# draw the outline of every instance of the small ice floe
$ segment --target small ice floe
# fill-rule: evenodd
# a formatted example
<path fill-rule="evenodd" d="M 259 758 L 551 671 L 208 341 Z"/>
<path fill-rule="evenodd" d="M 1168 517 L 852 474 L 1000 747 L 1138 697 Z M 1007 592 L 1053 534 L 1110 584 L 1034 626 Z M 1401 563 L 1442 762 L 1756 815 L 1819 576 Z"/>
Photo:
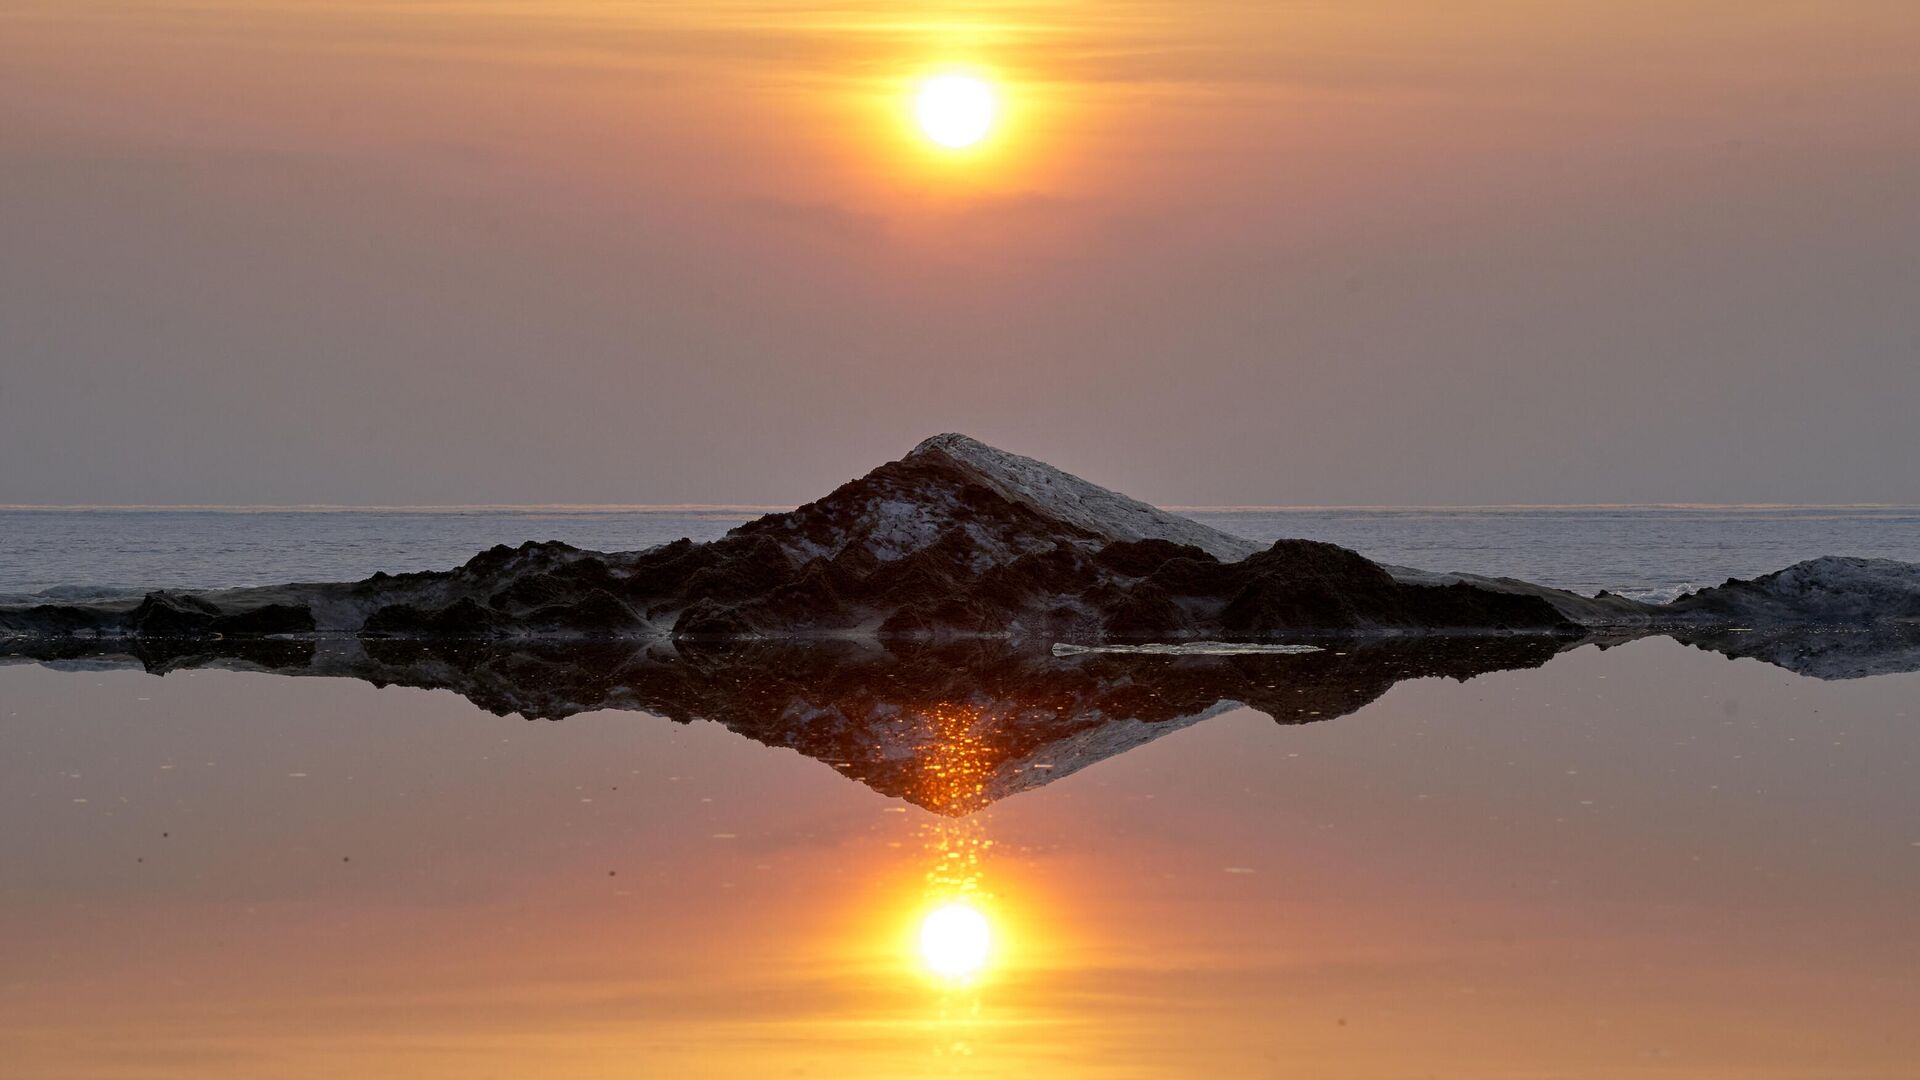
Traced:
<path fill-rule="evenodd" d="M 1320 646 L 1304 645 L 1262 644 L 1203 641 L 1202 642 L 1098 645 L 1078 645 L 1058 642 L 1052 646 L 1052 654 L 1057 657 L 1087 654 L 1221 655 L 1273 654 L 1286 655 L 1323 652 Z"/>

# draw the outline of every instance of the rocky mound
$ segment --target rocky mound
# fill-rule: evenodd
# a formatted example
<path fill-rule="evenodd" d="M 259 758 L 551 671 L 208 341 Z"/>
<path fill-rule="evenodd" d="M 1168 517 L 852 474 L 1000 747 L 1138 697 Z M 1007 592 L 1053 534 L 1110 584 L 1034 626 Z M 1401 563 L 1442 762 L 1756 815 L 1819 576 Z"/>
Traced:
<path fill-rule="evenodd" d="M 1685 594 L 1675 599 L 1666 609 L 1677 616 L 1760 625 L 1796 624 L 1830 626 L 1859 626 L 1873 623 L 1920 620 L 1920 565 L 1884 559 L 1829 557 L 1810 560 L 1751 580 L 1730 579 L 1722 585 Z"/>
<path fill-rule="evenodd" d="M 998 637 L 1016 640 L 1101 641 L 1254 640 L 1321 634 L 1576 634 L 1593 627 L 1643 628 L 1657 621 L 1707 622 L 1732 618 L 1816 621 L 1920 613 L 1920 567 L 1825 559 L 1752 583 L 1732 583 L 1661 608 L 1613 597 L 1588 598 L 1523 582 L 1382 567 L 1347 549 L 1307 540 L 1284 540 L 1265 548 L 1127 498 L 1042 464 L 951 433 L 927 440 L 907 454 L 803 507 L 751 521 L 711 544 L 684 540 L 641 552 L 605 554 L 552 543 L 493 548 L 452 571 L 190 594 L 155 591 L 137 602 L 0 607 L 0 634 L 207 638 L 324 635 L 428 639 L 545 638 L 681 639 Z"/>

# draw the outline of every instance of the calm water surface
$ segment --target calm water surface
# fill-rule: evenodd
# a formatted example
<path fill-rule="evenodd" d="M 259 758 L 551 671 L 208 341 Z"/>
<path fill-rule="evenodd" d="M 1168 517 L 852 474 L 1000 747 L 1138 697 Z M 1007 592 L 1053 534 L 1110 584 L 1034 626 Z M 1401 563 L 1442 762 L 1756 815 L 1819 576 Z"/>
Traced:
<path fill-rule="evenodd" d="M 1231 706 L 1175 723 L 1095 725 L 1014 759 L 980 746 L 966 691 L 889 714 L 915 737 L 872 736 L 873 757 L 835 761 L 829 744 L 754 733 L 752 698 L 722 700 L 734 727 L 599 710 L 548 723 L 492 715 L 447 691 L 257 673 L 0 666 L 0 1073 L 9 1077 L 246 1078 L 768 1077 L 1187 1078 L 1909 1078 L 1920 1074 L 1920 942 L 1911 925 L 1920 886 L 1920 675 L 1825 682 L 1655 639 L 1608 650 L 1582 646 L 1538 667 L 1354 689 L 1332 656 L 1237 661 L 1235 690 L 1302 724 Z M 991 926 L 986 966 L 965 980 L 936 977 L 917 938 L 929 910 L 960 894 Z M 447 657 L 483 699 L 506 669 Z M 425 671 L 416 657 L 375 657 L 392 671 Z"/>

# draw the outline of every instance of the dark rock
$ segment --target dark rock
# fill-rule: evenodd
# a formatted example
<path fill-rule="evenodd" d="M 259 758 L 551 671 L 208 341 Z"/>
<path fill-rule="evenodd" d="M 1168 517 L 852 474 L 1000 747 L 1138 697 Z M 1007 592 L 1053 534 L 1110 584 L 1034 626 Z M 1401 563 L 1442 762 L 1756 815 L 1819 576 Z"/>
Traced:
<path fill-rule="evenodd" d="M 1218 560 L 1195 546 L 1177 544 L 1164 540 L 1150 539 L 1138 541 L 1123 541 L 1106 545 L 1094 557 L 1094 561 L 1103 568 L 1126 577 L 1142 578 L 1153 574 L 1169 561 L 1180 560 L 1218 564 Z"/>
<path fill-rule="evenodd" d="M 38 604 L 29 607 L 12 609 L 0 608 L 0 636 L 17 635 L 67 636 L 125 629 L 125 618 L 120 614 L 71 605 Z"/>
<path fill-rule="evenodd" d="M 214 633 L 213 625 L 221 610 L 216 605 L 200 597 L 163 591 L 149 592 L 128 618 L 128 626 L 133 632 L 146 636 L 188 638 L 208 636 Z"/>
<path fill-rule="evenodd" d="M 210 625 L 214 632 L 224 636 L 240 637 L 309 634 L 315 630 L 316 624 L 310 609 L 304 605 L 268 604 L 254 609 L 216 616 Z"/>
<path fill-rule="evenodd" d="M 1118 640 L 1144 640 L 1173 641 L 1192 636 L 1192 621 L 1168 591 L 1153 582 L 1142 582 L 1119 590 L 1111 602 L 1105 605 L 1104 636 Z"/>
<path fill-rule="evenodd" d="M 499 613 L 483 607 L 470 597 L 465 597 L 442 608 L 423 610 L 410 604 L 395 604 L 380 609 L 367 618 L 361 632 L 371 636 L 474 638 L 490 637 L 509 624 Z"/>
<path fill-rule="evenodd" d="M 700 599 L 687 607 L 675 621 L 672 631 L 674 638 L 710 639 L 747 638 L 755 635 L 754 626 L 732 607 L 711 599 Z"/>
<path fill-rule="evenodd" d="M 647 620 L 624 601 L 601 588 L 593 588 L 582 598 L 576 601 L 557 603 L 539 608 L 528 614 L 521 622 L 524 627 L 536 633 L 563 636 L 596 637 L 616 637 L 631 636 L 648 628 Z"/>

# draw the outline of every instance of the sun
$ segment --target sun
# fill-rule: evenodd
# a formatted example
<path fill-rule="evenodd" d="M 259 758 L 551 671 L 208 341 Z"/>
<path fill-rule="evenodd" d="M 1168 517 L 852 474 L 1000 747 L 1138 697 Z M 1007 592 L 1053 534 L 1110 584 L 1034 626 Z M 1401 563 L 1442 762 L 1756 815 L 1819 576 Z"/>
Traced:
<path fill-rule="evenodd" d="M 933 142 L 948 149 L 965 149 L 979 143 L 992 132 L 999 114 L 998 94 L 992 84 L 974 75 L 950 73 L 929 77 L 920 84 L 915 98 L 914 113 L 922 133 Z"/>
<path fill-rule="evenodd" d="M 922 959 L 930 971 L 943 978 L 961 980 L 977 974 L 984 968 L 991 948 L 992 934 L 988 920 L 978 909 L 961 902 L 954 902 L 938 908 L 928 914 L 922 921 L 919 938 Z"/>

